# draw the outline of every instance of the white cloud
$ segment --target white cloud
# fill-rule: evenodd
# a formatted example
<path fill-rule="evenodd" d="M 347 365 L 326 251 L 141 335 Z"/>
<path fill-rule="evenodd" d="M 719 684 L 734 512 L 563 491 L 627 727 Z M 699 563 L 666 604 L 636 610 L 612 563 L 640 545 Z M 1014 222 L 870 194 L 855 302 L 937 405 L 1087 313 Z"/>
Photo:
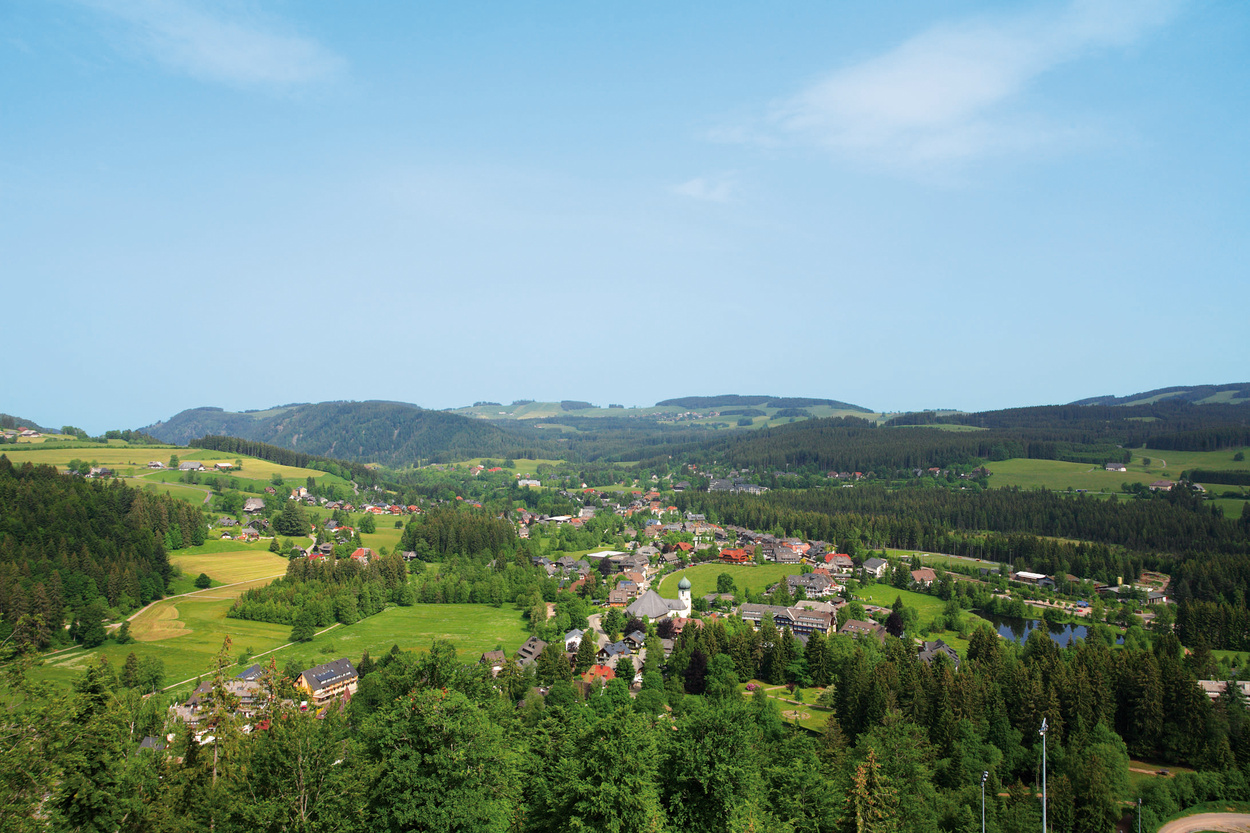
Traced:
<path fill-rule="evenodd" d="M 671 190 L 676 194 L 699 200 L 722 203 L 729 202 L 734 198 L 737 189 L 736 176 L 732 171 L 707 177 L 698 177 L 675 186 Z"/>
<path fill-rule="evenodd" d="M 865 159 L 893 167 L 915 168 L 1064 143 L 1080 130 L 1049 128 L 1038 116 L 1014 111 L 1011 106 L 1039 76 L 1061 65 L 1102 50 L 1128 47 L 1173 16 L 1180 0 L 1074 0 L 1064 6 L 935 26 L 882 54 L 837 71 L 795 95 L 776 103 L 764 125 L 756 129 L 733 128 L 720 134 L 728 140 L 736 134 L 769 144 L 795 143 L 822 146 L 838 154 Z"/>
<path fill-rule="evenodd" d="M 170 68 L 206 81 L 221 82 L 238 86 L 287 89 L 331 78 L 343 69 L 344 61 L 311 38 L 279 32 L 271 20 L 260 21 L 232 5 L 221 4 L 202 7 L 189 0 L 77 0 L 81 3 L 126 24 L 126 36 L 159 62 Z"/>

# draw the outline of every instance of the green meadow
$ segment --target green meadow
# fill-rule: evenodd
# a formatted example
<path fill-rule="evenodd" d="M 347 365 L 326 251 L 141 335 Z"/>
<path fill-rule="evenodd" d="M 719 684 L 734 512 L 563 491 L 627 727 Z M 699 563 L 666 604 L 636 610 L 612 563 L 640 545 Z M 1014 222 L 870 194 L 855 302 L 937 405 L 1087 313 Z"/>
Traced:
<path fill-rule="evenodd" d="M 1246 462 L 1235 462 L 1232 458 L 1239 449 L 1229 449 L 1216 452 L 1187 452 L 1141 449 L 1135 449 L 1126 472 L 1108 472 L 1100 465 L 1059 461 L 1015 458 L 987 464 L 992 473 L 990 486 L 1018 486 L 1024 488 L 1045 488 L 1058 491 L 1069 489 L 1083 489 L 1094 492 L 1120 492 L 1123 482 L 1148 484 L 1160 479 L 1177 479 L 1183 471 L 1198 468 L 1217 470 L 1245 469 L 1249 467 Z M 1215 485 L 1207 487 L 1218 492 L 1232 487 Z"/>
<path fill-rule="evenodd" d="M 717 578 L 722 572 L 731 575 L 739 591 L 760 592 L 788 575 L 795 575 L 801 572 L 800 565 L 783 565 L 771 563 L 759 565 L 751 564 L 739 565 L 715 562 L 693 566 L 664 577 L 657 591 L 663 598 L 677 598 L 677 584 L 684 575 L 691 581 L 693 598 L 717 592 Z"/>

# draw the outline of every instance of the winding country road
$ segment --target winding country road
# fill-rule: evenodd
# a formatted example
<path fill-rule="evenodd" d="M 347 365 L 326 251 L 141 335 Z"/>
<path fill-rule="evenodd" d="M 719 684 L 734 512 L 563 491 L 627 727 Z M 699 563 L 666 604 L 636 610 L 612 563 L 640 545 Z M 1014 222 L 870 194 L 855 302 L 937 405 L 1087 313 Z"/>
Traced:
<path fill-rule="evenodd" d="M 1170 822 L 1158 828 L 1158 833 L 1199 833 L 1199 831 L 1219 831 L 1223 833 L 1250 833 L 1250 814 L 1242 813 L 1204 813 L 1185 817 Z"/>

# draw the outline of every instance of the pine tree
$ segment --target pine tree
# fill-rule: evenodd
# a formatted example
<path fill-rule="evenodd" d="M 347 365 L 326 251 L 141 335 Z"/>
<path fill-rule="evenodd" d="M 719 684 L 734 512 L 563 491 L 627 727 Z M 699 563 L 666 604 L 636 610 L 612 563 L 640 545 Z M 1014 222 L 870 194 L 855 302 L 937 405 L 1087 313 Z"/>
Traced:
<path fill-rule="evenodd" d="M 866 760 L 857 767 L 853 781 L 853 786 L 846 800 L 847 814 L 843 819 L 854 820 L 854 833 L 895 833 L 898 829 L 898 795 L 877 761 L 875 750 L 870 747 Z"/>

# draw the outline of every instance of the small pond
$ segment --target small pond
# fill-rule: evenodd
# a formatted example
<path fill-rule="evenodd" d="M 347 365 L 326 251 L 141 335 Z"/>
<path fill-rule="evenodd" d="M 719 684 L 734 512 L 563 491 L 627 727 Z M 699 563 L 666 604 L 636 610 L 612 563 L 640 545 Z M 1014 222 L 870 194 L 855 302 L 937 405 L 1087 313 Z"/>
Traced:
<path fill-rule="evenodd" d="M 1033 630 L 1040 628 L 1046 629 L 1051 639 L 1061 647 L 1067 646 L 1069 642 L 1084 639 L 1087 633 L 1087 627 L 1082 624 L 1049 624 L 1043 620 L 1035 619 L 1025 619 L 978 612 L 977 615 L 993 624 L 1001 637 L 1023 644 Z M 1116 644 L 1123 644 L 1123 635 L 1117 635 Z"/>

